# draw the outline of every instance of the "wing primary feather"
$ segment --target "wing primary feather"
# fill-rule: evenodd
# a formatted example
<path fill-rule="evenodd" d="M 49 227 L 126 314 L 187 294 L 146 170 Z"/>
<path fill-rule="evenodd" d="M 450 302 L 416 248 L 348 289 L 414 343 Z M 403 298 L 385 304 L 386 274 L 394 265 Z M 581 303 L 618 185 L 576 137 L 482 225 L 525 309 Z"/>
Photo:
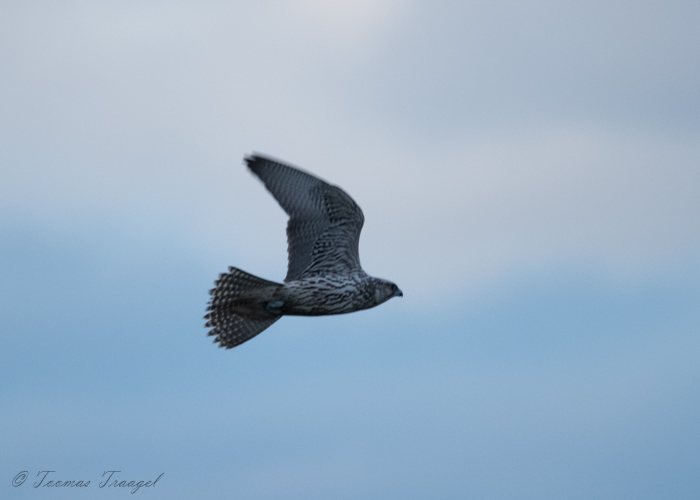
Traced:
<path fill-rule="evenodd" d="M 302 170 L 273 159 L 256 154 L 245 158 L 246 165 L 261 181 L 289 216 L 287 228 L 288 252 L 288 270 L 285 282 L 293 281 L 302 277 L 324 273 L 346 274 L 361 269 L 358 250 L 360 233 L 364 222 L 364 217 L 360 208 L 351 197 L 340 188 L 332 185 Z"/>

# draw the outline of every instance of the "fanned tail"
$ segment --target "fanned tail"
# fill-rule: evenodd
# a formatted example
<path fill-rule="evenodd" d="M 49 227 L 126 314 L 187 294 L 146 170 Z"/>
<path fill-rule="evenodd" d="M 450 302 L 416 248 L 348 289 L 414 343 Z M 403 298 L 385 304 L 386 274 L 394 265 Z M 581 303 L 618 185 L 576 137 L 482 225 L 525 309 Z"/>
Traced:
<path fill-rule="evenodd" d="M 234 267 L 229 267 L 229 273 L 222 273 L 215 283 L 215 288 L 210 290 L 211 298 L 208 308 L 209 313 L 203 317 L 208 320 L 205 326 L 211 329 L 207 335 L 215 337 L 214 342 L 227 349 L 234 347 L 249 340 L 263 331 L 279 319 L 281 315 L 271 313 L 264 309 L 265 295 L 282 285 L 259 278 Z"/>

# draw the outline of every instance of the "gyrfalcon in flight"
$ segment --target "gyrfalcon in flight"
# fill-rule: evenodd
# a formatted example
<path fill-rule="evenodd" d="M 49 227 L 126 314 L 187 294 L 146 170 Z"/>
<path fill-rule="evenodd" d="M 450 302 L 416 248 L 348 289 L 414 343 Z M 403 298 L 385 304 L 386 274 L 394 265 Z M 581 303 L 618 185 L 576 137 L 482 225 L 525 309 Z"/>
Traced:
<path fill-rule="evenodd" d="M 222 273 L 211 291 L 206 327 L 211 328 L 208 334 L 224 348 L 232 348 L 252 338 L 270 326 L 283 315 L 298 315 L 313 316 L 348 313 L 374 307 L 396 296 L 403 297 L 402 292 L 394 283 L 367 275 L 361 267 L 358 252 L 359 237 L 364 221 L 363 213 L 353 199 L 340 188 L 329 184 L 308 173 L 266 157 L 255 155 L 245 158 L 248 168 L 259 178 L 289 216 L 287 228 L 288 252 L 288 272 L 282 284 L 262 279 L 230 266 L 228 273 Z"/>

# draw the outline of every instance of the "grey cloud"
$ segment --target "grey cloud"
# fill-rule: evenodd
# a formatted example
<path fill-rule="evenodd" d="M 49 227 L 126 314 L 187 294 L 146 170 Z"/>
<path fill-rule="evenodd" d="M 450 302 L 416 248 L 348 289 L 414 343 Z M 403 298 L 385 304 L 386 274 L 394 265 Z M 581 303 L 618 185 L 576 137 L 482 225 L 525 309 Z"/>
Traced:
<path fill-rule="evenodd" d="M 374 110 L 387 122 L 411 127 L 411 133 L 448 134 L 456 129 L 534 119 L 574 121 L 595 121 L 628 126 L 677 127 L 697 130 L 700 104 L 696 89 L 700 86 L 700 67 L 694 62 L 700 59 L 700 7 L 695 2 L 634 2 L 618 0 L 610 2 L 496 1 L 421 3 L 409 24 L 380 52 L 367 72 L 358 75 L 358 82 L 366 91 L 356 96 L 356 105 L 366 104 L 364 111 Z"/>
<path fill-rule="evenodd" d="M 29 223 L 54 225 L 90 214 L 145 228 L 166 228 L 207 258 L 222 258 L 231 248 L 284 270 L 284 217 L 239 164 L 243 155 L 255 150 L 281 157 L 344 187 L 360 204 L 368 217 L 361 243 L 366 269 L 385 269 L 399 280 L 402 269 L 419 269 L 412 278 L 428 293 L 449 282 L 457 286 L 542 262 L 592 260 L 607 269 L 620 269 L 632 261 L 637 269 L 692 254 L 698 247 L 698 97 L 698 36 L 695 24 L 700 8 L 690 3 L 530 2 L 384 2 L 380 8 L 339 6 L 317 11 L 314 2 L 112 4 L 71 2 L 60 4 L 28 3 L 3 6 L 0 138 L 5 181 L 0 187 L 3 220 L 26 219 Z M 267 243 L 280 253 L 261 257 L 253 250 Z M 260 218 L 256 224 L 240 213 L 248 209 Z M 407 250 L 396 255 L 398 241 Z M 260 269 L 242 260 L 240 266 Z"/>

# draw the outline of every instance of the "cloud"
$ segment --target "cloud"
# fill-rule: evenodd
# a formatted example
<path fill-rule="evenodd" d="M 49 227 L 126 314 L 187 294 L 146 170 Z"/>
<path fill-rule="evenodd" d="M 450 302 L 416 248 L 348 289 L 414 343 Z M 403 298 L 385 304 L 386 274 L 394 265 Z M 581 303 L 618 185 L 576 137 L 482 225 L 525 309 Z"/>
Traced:
<path fill-rule="evenodd" d="M 682 1 L 666 3 L 617 1 L 609 2 L 554 2 L 546 1 L 442 2 L 421 3 L 401 33 L 380 49 L 372 64 L 356 76 L 362 89 L 352 104 L 361 108 L 361 113 L 373 113 L 389 125 L 406 129 L 406 133 L 448 136 L 466 128 L 473 131 L 487 125 L 502 126 L 515 120 L 594 121 L 633 127 L 697 129 L 700 101 L 695 90 L 700 82 L 700 69 L 689 62 L 700 56 L 700 36 L 695 28 L 700 12 L 697 5 Z"/>
<path fill-rule="evenodd" d="M 285 275 L 285 214 L 241 165 L 242 155 L 258 150 L 289 160 L 346 189 L 363 206 L 367 221 L 361 243 L 364 266 L 428 297 L 471 282 L 474 287 L 514 271 L 575 262 L 610 272 L 633 275 L 685 260 L 698 250 L 700 140 L 688 117 L 697 116 L 697 68 L 686 63 L 700 50 L 691 23 L 697 9 L 678 3 L 633 7 L 629 4 L 477 3 L 303 2 L 255 4 L 67 4 L 60 6 L 5 7 L 2 91 L 2 162 L 5 167 L 0 220 L 80 232 L 108 220 L 134 236 L 187 246 L 206 260 L 231 261 L 262 274 Z"/>
<path fill-rule="evenodd" d="M 5 392 L 6 465 L 90 475 L 112 463 L 125 463 L 137 474 L 166 471 L 162 496 L 190 498 L 210 491 L 278 499 L 283 492 L 311 497 L 571 498 L 680 496 L 697 485 L 697 299 L 700 238 L 699 35 L 697 2 L 410 1 L 104 2 L 29 2 L 0 3 L 0 233 L 3 344 Z M 205 337 L 201 319 L 212 279 L 230 263 L 269 279 L 282 279 L 286 271 L 285 214 L 241 162 L 253 150 L 284 158 L 344 188 L 363 208 L 366 218 L 360 248 L 365 269 L 400 284 L 406 298 L 354 316 L 286 319 L 238 351 L 218 352 Z"/>

